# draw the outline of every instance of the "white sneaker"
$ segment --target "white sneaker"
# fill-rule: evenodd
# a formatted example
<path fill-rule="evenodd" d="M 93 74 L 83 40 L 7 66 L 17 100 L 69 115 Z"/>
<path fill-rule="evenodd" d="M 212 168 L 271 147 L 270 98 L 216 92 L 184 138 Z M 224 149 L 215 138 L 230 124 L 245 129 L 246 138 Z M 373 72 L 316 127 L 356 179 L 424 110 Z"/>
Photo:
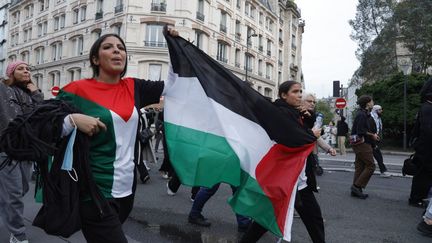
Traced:
<path fill-rule="evenodd" d="M 167 194 L 170 196 L 174 196 L 176 193 L 170 190 L 168 183 L 166 184 L 167 188 Z"/>
<path fill-rule="evenodd" d="M 380 176 L 384 178 L 388 178 L 391 177 L 391 173 L 390 175 L 387 171 L 382 173 L 381 174 Z"/>
<path fill-rule="evenodd" d="M 10 238 L 9 242 L 12 243 L 29 243 L 29 242 L 26 238 L 25 240 L 21 240 L 21 241 L 16 238 L 12 233 L 10 236 Z"/>

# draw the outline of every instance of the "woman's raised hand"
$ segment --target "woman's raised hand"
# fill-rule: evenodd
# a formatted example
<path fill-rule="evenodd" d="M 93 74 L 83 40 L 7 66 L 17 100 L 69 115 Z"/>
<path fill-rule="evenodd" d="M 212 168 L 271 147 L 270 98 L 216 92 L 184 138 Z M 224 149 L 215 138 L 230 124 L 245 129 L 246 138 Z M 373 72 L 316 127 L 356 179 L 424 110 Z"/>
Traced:
<path fill-rule="evenodd" d="M 106 125 L 102 122 L 101 122 L 99 118 L 95 118 L 87 115 L 76 113 L 70 115 L 72 124 L 75 124 L 80 131 L 88 135 L 88 136 L 92 136 L 100 132 L 101 130 L 106 131 L 107 129 Z"/>

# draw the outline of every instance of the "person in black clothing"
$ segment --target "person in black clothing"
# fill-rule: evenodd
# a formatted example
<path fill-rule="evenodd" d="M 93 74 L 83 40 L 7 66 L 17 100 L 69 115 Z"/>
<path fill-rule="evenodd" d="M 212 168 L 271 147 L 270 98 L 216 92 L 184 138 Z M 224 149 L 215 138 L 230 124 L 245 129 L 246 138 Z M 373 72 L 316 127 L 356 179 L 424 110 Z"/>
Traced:
<path fill-rule="evenodd" d="M 346 137 L 349 131 L 348 124 L 344 121 L 347 119 L 343 116 L 341 116 L 339 121 L 337 123 L 337 135 L 339 150 L 341 151 L 339 151 L 341 155 L 345 155 L 346 154 L 346 150 L 345 145 Z"/>
<path fill-rule="evenodd" d="M 361 199 L 365 199 L 369 196 L 363 192 L 375 170 L 375 167 L 373 155 L 372 144 L 380 139 L 377 134 L 371 132 L 370 123 L 370 112 L 374 104 L 372 97 L 367 95 L 362 95 L 357 101 L 357 103 L 360 107 L 355 118 L 352 129 L 351 138 L 357 137 L 358 142 L 352 145 L 355 155 L 355 170 L 353 184 L 351 187 L 351 196 L 360 198 Z"/>
<path fill-rule="evenodd" d="M 320 207 L 313 193 L 316 189 L 316 182 L 310 179 L 314 178 L 311 167 L 306 166 L 307 181 L 304 181 L 305 177 L 304 174 L 301 174 L 298 181 L 298 192 L 296 196 L 295 207 L 306 227 L 311 238 L 314 243 L 321 242 L 325 242 L 325 236 L 323 220 Z M 301 84 L 293 81 L 286 81 L 279 86 L 279 98 L 273 103 L 288 115 L 302 124 L 303 124 L 304 129 L 313 134 L 318 138 L 321 132 L 321 129 L 309 129 L 305 124 L 299 109 L 301 104 L 302 93 Z M 247 243 L 256 242 L 268 231 L 263 226 L 254 221 L 240 241 L 242 243 Z M 304 111 L 302 116 L 306 117 Z M 314 119 L 309 115 L 308 117 L 313 120 Z"/>
<path fill-rule="evenodd" d="M 423 199 L 427 198 L 428 192 L 432 185 L 432 78 L 426 82 L 421 91 L 420 94 L 422 104 L 417 115 L 417 118 L 414 130 L 412 136 L 416 138 L 412 145 L 415 151 L 415 161 L 419 169 L 416 175 L 413 176 L 409 204 L 413 206 L 424 206 Z"/>

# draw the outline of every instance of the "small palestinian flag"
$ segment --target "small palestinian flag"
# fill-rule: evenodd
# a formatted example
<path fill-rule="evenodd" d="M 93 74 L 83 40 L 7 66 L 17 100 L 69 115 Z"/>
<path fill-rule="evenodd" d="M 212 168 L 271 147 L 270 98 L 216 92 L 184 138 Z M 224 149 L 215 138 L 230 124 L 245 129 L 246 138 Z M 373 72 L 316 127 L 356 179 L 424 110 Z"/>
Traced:
<path fill-rule="evenodd" d="M 300 122 L 289 118 L 274 105 L 221 65 L 191 43 L 180 37 L 166 36 L 172 67 L 166 82 L 164 102 L 165 129 L 170 159 L 182 183 L 191 186 L 195 185 L 209 187 L 221 181 L 239 187 L 229 202 L 235 212 L 252 218 L 264 227 L 285 240 L 290 240 L 294 201 L 299 175 L 303 168 L 307 157 L 313 149 L 315 138 L 302 127 Z"/>

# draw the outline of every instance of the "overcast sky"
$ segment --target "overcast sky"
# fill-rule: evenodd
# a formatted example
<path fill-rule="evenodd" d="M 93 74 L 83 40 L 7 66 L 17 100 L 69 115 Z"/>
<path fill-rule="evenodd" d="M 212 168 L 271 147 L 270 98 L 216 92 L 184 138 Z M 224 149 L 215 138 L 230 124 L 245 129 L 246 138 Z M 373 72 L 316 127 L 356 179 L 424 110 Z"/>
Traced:
<path fill-rule="evenodd" d="M 358 68 L 359 63 L 355 55 L 356 43 L 350 39 L 351 27 L 348 23 L 349 20 L 354 18 L 357 4 L 357 0 L 295 0 L 298 6 L 301 10 L 301 16 L 305 21 L 305 31 L 303 35 L 302 53 L 303 57 L 302 62 L 303 72 L 305 80 L 306 91 L 311 92 L 316 94 L 318 98 L 327 97 L 332 95 L 332 86 L 333 80 L 340 80 L 345 88 L 354 71 Z"/>

